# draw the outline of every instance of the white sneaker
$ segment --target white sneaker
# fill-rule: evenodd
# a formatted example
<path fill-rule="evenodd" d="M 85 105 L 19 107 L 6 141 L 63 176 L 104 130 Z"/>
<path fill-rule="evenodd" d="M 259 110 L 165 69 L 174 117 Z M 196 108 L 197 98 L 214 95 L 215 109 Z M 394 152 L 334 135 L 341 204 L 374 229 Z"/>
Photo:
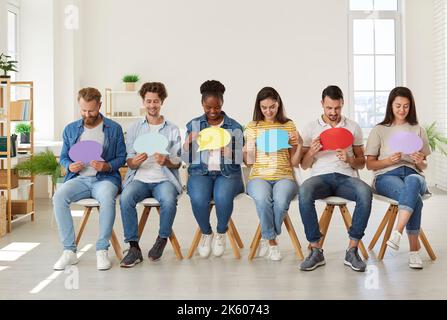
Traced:
<path fill-rule="evenodd" d="M 409 267 L 413 269 L 423 269 L 423 263 L 418 251 L 411 251 L 409 254 Z"/>
<path fill-rule="evenodd" d="M 62 255 L 56 263 L 54 264 L 53 269 L 56 270 L 65 270 L 66 266 L 78 264 L 79 260 L 76 253 L 70 250 L 64 250 Z"/>
<path fill-rule="evenodd" d="M 226 247 L 226 234 L 224 234 L 216 233 L 216 235 L 213 240 L 212 247 L 212 251 L 214 256 L 219 257 L 223 255 L 225 251 Z"/>
<path fill-rule="evenodd" d="M 97 269 L 102 271 L 110 269 L 112 266 L 112 264 L 109 258 L 108 257 L 108 250 L 98 250 L 97 252 L 96 250 L 97 262 Z"/>
<path fill-rule="evenodd" d="M 387 241 L 387 245 L 391 248 L 395 250 L 399 250 L 400 241 L 403 235 L 396 230 L 394 230 L 390 236 L 389 240 Z"/>
<path fill-rule="evenodd" d="M 260 244 L 258 248 L 257 256 L 260 257 L 264 257 L 267 253 L 269 249 L 268 240 L 266 239 L 261 239 Z"/>
<path fill-rule="evenodd" d="M 211 252 L 211 245 L 213 237 L 213 233 L 209 235 L 202 234 L 202 236 L 200 242 L 198 246 L 199 255 L 203 258 L 208 258 Z"/>
<path fill-rule="evenodd" d="M 280 261 L 282 258 L 279 248 L 277 245 L 271 246 L 273 245 L 269 245 L 268 256 L 267 256 L 270 260 L 275 261 Z"/>

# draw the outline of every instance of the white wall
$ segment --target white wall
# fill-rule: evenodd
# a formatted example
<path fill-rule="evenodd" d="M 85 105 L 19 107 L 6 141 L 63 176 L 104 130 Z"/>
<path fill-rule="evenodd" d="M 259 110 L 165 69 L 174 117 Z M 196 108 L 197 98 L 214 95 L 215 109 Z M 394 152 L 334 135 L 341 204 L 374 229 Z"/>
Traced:
<path fill-rule="evenodd" d="M 21 0 L 20 15 L 20 79 L 26 81 L 30 80 L 34 81 L 35 90 L 34 99 L 34 105 L 35 111 L 34 115 L 35 137 L 36 140 L 48 140 L 53 139 L 54 131 L 54 86 L 53 75 L 54 71 L 53 58 L 53 0 Z"/>
<path fill-rule="evenodd" d="M 321 90 L 329 84 L 338 84 L 348 95 L 348 42 L 347 1 L 319 0 L 292 0 L 284 1 L 250 0 L 246 1 L 234 0 L 154 1 L 132 0 L 82 0 L 82 66 L 80 70 L 80 85 L 85 86 L 121 88 L 121 77 L 127 73 L 139 73 L 144 81 L 161 81 L 166 84 L 169 94 L 165 104 L 165 114 L 181 127 L 192 118 L 202 113 L 199 90 L 201 83 L 209 78 L 222 81 L 227 88 L 224 109 L 230 115 L 245 125 L 251 118 L 256 94 L 265 85 L 273 86 L 281 93 L 288 114 L 300 127 L 320 114 Z"/>
<path fill-rule="evenodd" d="M 6 3 L 7 5 L 7 0 L 0 0 L 0 52 L 5 53 L 6 53 L 7 45 L 7 8 Z"/>

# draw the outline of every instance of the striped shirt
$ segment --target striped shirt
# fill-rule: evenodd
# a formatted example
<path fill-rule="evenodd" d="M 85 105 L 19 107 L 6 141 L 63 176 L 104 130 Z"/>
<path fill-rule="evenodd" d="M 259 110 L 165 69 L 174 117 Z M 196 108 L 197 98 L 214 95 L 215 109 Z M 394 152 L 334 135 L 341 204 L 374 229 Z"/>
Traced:
<path fill-rule="evenodd" d="M 282 149 L 276 152 L 263 152 L 256 148 L 255 162 L 252 167 L 249 179 L 250 180 L 257 178 L 271 181 L 285 179 L 289 179 L 294 180 L 294 176 L 289 149 Z M 246 143 L 254 142 L 265 130 L 279 129 L 284 130 L 290 133 L 297 131 L 296 127 L 292 120 L 287 122 L 288 123 L 282 124 L 277 122 L 273 123 L 269 123 L 262 121 L 257 122 L 252 120 L 247 126 L 244 132 Z"/>

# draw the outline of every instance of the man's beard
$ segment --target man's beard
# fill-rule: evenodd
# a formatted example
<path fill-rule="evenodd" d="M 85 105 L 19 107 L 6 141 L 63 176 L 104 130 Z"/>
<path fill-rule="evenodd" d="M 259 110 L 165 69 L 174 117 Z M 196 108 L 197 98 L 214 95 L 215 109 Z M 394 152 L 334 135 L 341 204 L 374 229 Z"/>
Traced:
<path fill-rule="evenodd" d="M 84 124 L 91 125 L 92 125 L 96 124 L 99 119 L 100 119 L 100 114 L 99 114 L 95 117 L 83 117 Z"/>

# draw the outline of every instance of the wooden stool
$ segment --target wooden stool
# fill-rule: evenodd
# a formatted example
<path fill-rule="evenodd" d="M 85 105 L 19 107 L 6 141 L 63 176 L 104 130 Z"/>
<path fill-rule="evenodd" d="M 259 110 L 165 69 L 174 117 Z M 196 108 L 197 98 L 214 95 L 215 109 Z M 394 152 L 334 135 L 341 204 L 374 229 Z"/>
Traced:
<path fill-rule="evenodd" d="M 241 255 L 239 249 L 242 249 L 244 247 L 241 239 L 232 219 L 231 217 L 228 224 L 227 234 L 231 244 L 235 258 L 240 259 Z M 200 228 L 197 228 L 190 248 L 188 254 L 188 259 L 192 258 L 199 243 L 202 234 Z M 209 209 L 211 213 L 214 206 L 214 201 L 211 201 Z"/>
<path fill-rule="evenodd" d="M 290 237 L 293 246 L 295 250 L 296 255 L 299 259 L 304 260 L 304 257 L 301 248 L 301 246 L 294 228 L 288 213 L 286 215 L 283 222 L 285 225 Z M 250 251 L 248 259 L 251 261 L 254 257 L 259 246 L 261 238 L 261 226 L 262 225 L 258 224 L 258 227 L 251 243 L 250 247 Z"/>
<path fill-rule="evenodd" d="M 346 205 L 350 201 L 346 199 L 339 197 L 332 196 L 327 198 L 319 200 L 326 203 L 325 209 L 319 221 L 320 232 L 322 236 L 319 243 L 322 249 L 324 242 L 325 238 L 327 234 L 329 226 L 335 206 L 338 206 L 340 211 L 347 230 L 351 227 L 352 223 L 352 218 L 350 213 Z M 360 239 L 359 244 L 359 248 L 364 258 L 367 259 L 369 258 L 367 251 L 362 241 Z"/>
<path fill-rule="evenodd" d="M 79 245 L 80 240 L 83 232 L 86 225 L 91 212 L 94 207 L 100 212 L 99 208 L 100 206 L 99 202 L 95 199 L 91 198 L 88 198 L 72 203 L 78 205 L 85 207 L 84 213 L 81 222 L 76 238 L 76 245 Z M 110 241 L 115 252 L 116 256 L 120 261 L 123 259 L 122 250 L 116 235 L 113 229 L 112 230 L 111 237 Z"/>
<path fill-rule="evenodd" d="M 140 239 L 150 213 L 151 209 L 154 208 L 157 210 L 158 214 L 160 214 L 160 203 L 154 198 L 147 198 L 142 201 L 138 204 L 144 206 L 144 209 L 138 225 L 138 236 Z M 173 230 L 171 230 L 171 234 L 169 237 L 169 239 L 176 255 L 177 259 L 182 260 L 183 258 L 178 240 L 177 239 Z"/>
<path fill-rule="evenodd" d="M 384 235 L 381 247 L 379 252 L 378 259 L 381 260 L 383 259 L 385 252 L 387 248 L 387 244 L 386 244 L 389 239 L 394 226 L 395 221 L 398 213 L 398 202 L 390 198 L 376 194 L 374 194 L 374 199 L 375 199 L 389 203 L 389 207 L 376 232 L 368 248 L 369 250 L 373 250 L 374 247 L 380 236 L 385 228 L 387 227 Z M 422 229 L 420 229 L 419 237 L 432 260 L 436 260 L 436 256 Z M 427 194 L 422 197 L 424 200 L 430 198 L 432 194 Z"/>

